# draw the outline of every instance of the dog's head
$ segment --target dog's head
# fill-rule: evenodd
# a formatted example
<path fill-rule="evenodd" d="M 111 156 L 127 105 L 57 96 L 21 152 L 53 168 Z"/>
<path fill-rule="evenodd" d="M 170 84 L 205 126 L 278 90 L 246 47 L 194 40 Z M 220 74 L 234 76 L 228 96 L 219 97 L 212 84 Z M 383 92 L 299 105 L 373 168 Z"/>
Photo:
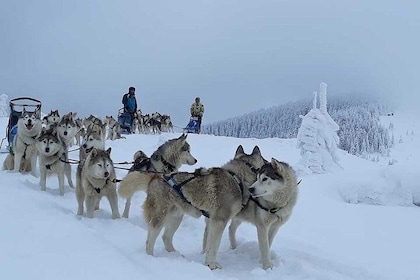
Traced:
<path fill-rule="evenodd" d="M 62 117 L 58 124 L 57 129 L 60 136 L 64 138 L 70 138 L 74 137 L 78 130 L 77 125 L 74 118 L 77 114 L 75 113 L 70 112 Z"/>
<path fill-rule="evenodd" d="M 190 150 L 190 146 L 186 139 L 188 134 L 183 134 L 178 138 L 169 140 L 158 148 L 158 149 L 152 156 L 153 160 L 158 160 L 160 158 L 174 166 L 176 170 L 184 164 L 193 165 L 197 163 L 197 159 L 191 154 Z"/>
<path fill-rule="evenodd" d="M 39 132 L 41 128 L 41 120 L 38 118 L 36 113 L 34 112 L 29 112 L 25 110 L 24 109 L 19 119 L 21 126 L 22 127 L 27 131 L 33 131 L 37 130 L 37 132 Z"/>
<path fill-rule="evenodd" d="M 246 154 L 243 149 L 242 145 L 239 145 L 235 153 L 235 157 L 234 158 L 235 160 L 239 160 L 244 162 L 256 169 L 258 169 L 268 162 L 268 161 L 264 159 L 258 146 L 255 146 L 251 154 Z"/>
<path fill-rule="evenodd" d="M 91 174 L 94 178 L 101 179 L 107 179 L 112 175 L 114 174 L 114 170 L 113 163 L 110 156 L 111 151 L 111 147 L 106 150 L 102 150 L 94 148 L 93 149 L 90 154 L 90 159 L 86 161 L 88 162 L 88 167 L 91 171 L 90 170 Z"/>
<path fill-rule="evenodd" d="M 257 181 L 249 187 L 249 191 L 253 197 L 263 197 L 267 200 L 271 200 L 275 201 L 280 199 L 283 194 L 289 189 L 293 188 L 297 188 L 297 180 L 296 175 L 293 169 L 286 163 L 277 161 L 276 159 L 272 158 L 271 162 L 263 165 L 260 169 L 257 175 Z"/>
<path fill-rule="evenodd" d="M 191 154 L 190 149 L 191 149 L 190 145 L 186 140 L 188 134 L 182 134 L 179 138 L 175 139 L 175 143 L 174 147 L 179 155 L 179 167 L 183 164 L 193 165 L 197 163 L 197 159 Z"/>
<path fill-rule="evenodd" d="M 45 129 L 47 128 L 42 128 L 41 132 L 37 138 L 37 144 L 36 146 L 40 154 L 46 156 L 50 156 L 55 154 L 59 152 L 62 148 L 62 144 L 58 136 L 57 132 L 55 128 Z"/>
<path fill-rule="evenodd" d="M 60 120 L 60 116 L 58 110 L 51 110 L 51 111 L 47 116 L 47 120 L 49 124 L 56 123 L 58 123 Z"/>
<path fill-rule="evenodd" d="M 84 136 L 84 140 L 82 146 L 82 147 L 85 151 L 89 151 L 93 148 L 99 149 L 103 149 L 105 144 L 104 143 L 103 137 L 102 130 L 89 129 L 89 126 L 88 128 L 85 135 Z"/>

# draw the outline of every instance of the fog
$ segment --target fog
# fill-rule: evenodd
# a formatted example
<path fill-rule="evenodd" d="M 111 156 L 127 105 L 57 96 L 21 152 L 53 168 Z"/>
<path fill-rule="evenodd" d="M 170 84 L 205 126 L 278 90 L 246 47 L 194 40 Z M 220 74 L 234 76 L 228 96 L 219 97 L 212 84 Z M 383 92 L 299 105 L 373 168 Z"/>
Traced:
<path fill-rule="evenodd" d="M 0 13 L 0 92 L 13 97 L 28 96 L 41 99 L 44 112 L 58 108 L 60 112 L 77 111 L 81 117 L 92 113 L 100 116 L 117 115 L 122 96 L 130 86 L 136 87 L 137 102 L 144 113 L 159 112 L 171 115 L 175 126 L 185 126 L 188 122 L 190 106 L 196 96 L 200 96 L 206 110 L 203 123 L 224 119 L 258 109 L 304 98 L 310 98 L 321 82 L 327 82 L 329 95 L 360 94 L 379 96 L 397 105 L 404 104 L 416 105 L 420 103 L 417 93 L 420 87 L 418 72 L 420 43 L 417 35 L 420 25 L 419 4 L 415 1 L 309 1 L 192 0 L 168 1 L 84 1 L 31 1 L 3 1 Z"/>

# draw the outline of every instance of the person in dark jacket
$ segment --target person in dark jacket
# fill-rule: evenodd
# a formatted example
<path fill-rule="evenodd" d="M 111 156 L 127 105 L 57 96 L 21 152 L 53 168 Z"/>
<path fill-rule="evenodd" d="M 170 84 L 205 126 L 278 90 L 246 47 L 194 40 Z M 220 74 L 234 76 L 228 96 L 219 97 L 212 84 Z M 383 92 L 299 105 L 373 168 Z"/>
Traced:
<path fill-rule="evenodd" d="M 129 92 L 123 95 L 122 103 L 124 106 L 124 112 L 129 112 L 127 113 L 134 114 L 137 110 L 137 103 L 135 95 L 135 89 L 134 87 L 130 87 L 129 90 Z"/>
<path fill-rule="evenodd" d="M 137 110 L 137 103 L 135 95 L 135 88 L 133 87 L 129 87 L 129 92 L 123 95 L 122 102 L 122 103 L 124 107 L 124 113 L 125 113 L 129 114 L 130 118 L 129 124 L 130 123 L 129 127 L 127 127 L 128 132 L 131 133 L 131 125 L 134 118 L 136 114 Z"/>

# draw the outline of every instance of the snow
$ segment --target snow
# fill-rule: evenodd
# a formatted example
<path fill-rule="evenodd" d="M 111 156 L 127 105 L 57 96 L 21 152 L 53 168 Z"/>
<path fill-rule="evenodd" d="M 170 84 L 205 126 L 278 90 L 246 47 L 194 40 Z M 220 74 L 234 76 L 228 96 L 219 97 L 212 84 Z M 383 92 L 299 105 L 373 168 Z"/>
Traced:
<path fill-rule="evenodd" d="M 106 199 L 101 201 L 101 210 L 97 211 L 93 219 L 76 216 L 77 206 L 74 190 L 67 187 L 64 197 L 59 196 L 56 176 L 47 179 L 47 192 L 40 192 L 39 180 L 31 175 L 0 171 L 0 202 L 2 206 L 2 221 L 0 225 L 0 268 L 2 279 L 86 279 L 95 280 L 118 279 L 265 279 L 344 279 L 420 279 L 420 209 L 413 202 L 420 204 L 420 174 L 418 166 L 420 139 L 416 119 L 401 116 L 396 111 L 393 117 L 384 117 L 383 122 L 393 122 L 395 139 L 403 138 L 402 143 L 396 143 L 390 154 L 390 158 L 382 158 L 377 162 L 361 159 L 339 150 L 338 155 L 342 169 L 330 173 L 300 175 L 301 180 L 298 201 L 291 218 L 279 231 L 272 246 L 271 253 L 275 266 L 273 270 L 263 271 L 261 267 L 255 226 L 244 224 L 238 229 L 238 248 L 231 251 L 226 230 L 223 236 L 217 260 L 225 267 L 220 270 L 212 271 L 203 265 L 204 257 L 200 252 L 205 219 L 185 218 L 174 238 L 176 253 L 165 252 L 161 239 L 157 240 L 154 258 L 145 254 L 145 244 L 147 228 L 142 216 L 141 205 L 145 197 L 144 192 L 134 195 L 130 219 L 112 220 L 110 208 Z M 189 135 L 188 140 L 198 163 L 192 167 L 182 167 L 181 171 L 191 171 L 198 167 L 220 166 L 232 158 L 238 145 L 243 145 L 248 154 L 256 144 L 266 159 L 274 158 L 296 165 L 301 157 L 296 145 L 296 139 L 243 139 L 205 135 Z M 157 135 L 128 135 L 126 139 L 105 142 L 107 147 L 112 147 L 111 156 L 115 162 L 130 161 L 135 151 L 141 149 L 149 155 L 166 140 L 178 137 L 179 133 Z M 0 121 L 0 130 L 4 131 L 8 119 L 3 117 Z M 127 171 L 117 169 L 117 178 L 123 178 Z M 119 209 L 122 214 L 125 200 L 119 199 Z M 77 160 L 78 152 L 71 152 L 69 157 Z M 4 160 L 6 154 L 0 154 L 0 161 Z"/>

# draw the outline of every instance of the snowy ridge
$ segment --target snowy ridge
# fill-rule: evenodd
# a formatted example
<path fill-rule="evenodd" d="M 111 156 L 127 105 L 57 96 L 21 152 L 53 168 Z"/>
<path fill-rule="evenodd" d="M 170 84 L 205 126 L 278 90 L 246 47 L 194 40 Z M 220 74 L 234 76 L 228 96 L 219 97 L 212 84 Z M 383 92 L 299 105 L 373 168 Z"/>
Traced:
<path fill-rule="evenodd" d="M 225 268 L 213 272 L 203 265 L 204 257 L 200 252 L 205 219 L 185 218 L 175 236 L 174 243 L 177 253 L 166 253 L 160 237 L 156 244 L 156 257 L 145 255 L 146 225 L 143 219 L 141 206 L 146 195 L 140 192 L 133 197 L 132 214 L 129 219 L 111 220 L 110 205 L 103 199 L 94 219 L 80 218 L 76 216 L 77 205 L 74 190 L 67 187 L 64 197 L 58 196 L 57 177 L 47 178 L 47 193 L 39 190 L 39 180 L 28 174 L 24 175 L 1 171 L 0 201 L 3 211 L 3 220 L 0 227 L 0 266 L 4 279 L 84 279 L 95 280 L 118 279 L 262 279 L 267 280 L 290 279 L 367 279 L 371 280 L 420 279 L 419 263 L 420 209 L 413 204 L 419 189 L 420 175 L 417 168 L 419 139 L 417 123 L 411 123 L 408 129 L 414 131 L 414 135 L 402 133 L 403 143 L 397 143 L 390 156 L 394 159 L 394 164 L 364 160 L 338 150 L 342 170 L 320 175 L 300 175 L 301 180 L 298 201 L 291 218 L 280 230 L 272 246 L 271 253 L 275 266 L 273 270 L 263 271 L 261 267 L 255 226 L 244 224 L 238 229 L 238 249 L 230 250 L 226 230 L 220 248 L 218 259 Z M 269 138 L 265 139 L 243 139 L 205 135 L 188 135 L 192 153 L 199 161 L 194 167 L 183 167 L 181 171 L 192 171 L 198 167 L 220 166 L 233 157 L 236 147 L 241 143 L 249 153 L 255 145 L 259 146 L 264 157 L 268 159 L 272 157 L 295 165 L 301 158 L 294 139 Z M 126 140 L 107 141 L 107 147 L 112 147 L 111 156 L 115 162 L 130 160 L 136 150 L 141 149 L 149 155 L 162 143 L 180 135 L 174 134 L 156 135 L 128 135 Z M 407 119 L 397 116 L 392 119 L 396 133 L 407 130 Z M 0 118 L 0 131 L 4 131 L 8 118 Z M 122 178 L 127 171 L 117 170 L 117 177 Z M 121 213 L 125 202 L 119 199 L 119 208 Z M 77 152 L 71 152 L 70 158 L 77 159 Z M 0 154 L 0 161 L 4 160 L 6 154 Z"/>

